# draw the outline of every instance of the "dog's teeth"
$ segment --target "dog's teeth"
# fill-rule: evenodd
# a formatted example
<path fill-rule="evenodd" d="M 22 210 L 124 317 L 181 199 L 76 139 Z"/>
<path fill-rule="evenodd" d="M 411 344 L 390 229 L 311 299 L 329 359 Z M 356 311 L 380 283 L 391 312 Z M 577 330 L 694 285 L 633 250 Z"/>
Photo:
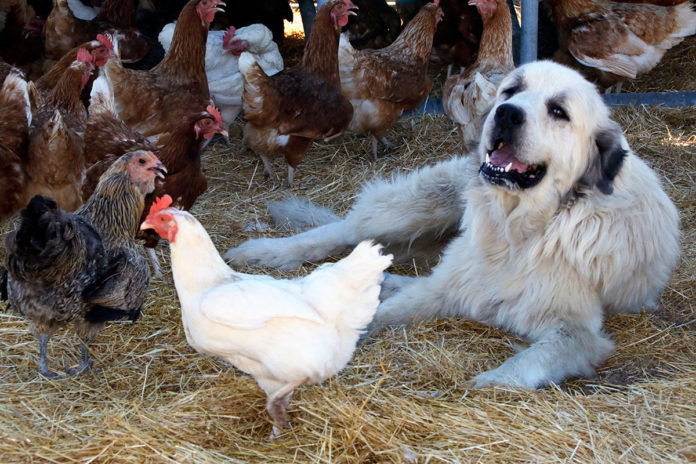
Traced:
<path fill-rule="evenodd" d="M 506 173 L 510 171 L 512 166 L 512 162 L 511 162 L 505 167 L 505 171 Z"/>
<path fill-rule="evenodd" d="M 486 163 L 490 164 L 490 156 L 487 152 L 486 156 L 486 160 L 485 158 Z"/>

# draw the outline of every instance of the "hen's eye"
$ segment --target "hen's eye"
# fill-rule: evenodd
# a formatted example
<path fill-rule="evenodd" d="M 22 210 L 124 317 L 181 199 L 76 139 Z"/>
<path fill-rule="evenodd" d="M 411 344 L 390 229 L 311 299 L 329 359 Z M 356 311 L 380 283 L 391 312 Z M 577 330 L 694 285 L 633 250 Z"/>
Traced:
<path fill-rule="evenodd" d="M 145 164 L 147 162 L 142 158 L 141 158 L 137 161 L 141 164 Z"/>

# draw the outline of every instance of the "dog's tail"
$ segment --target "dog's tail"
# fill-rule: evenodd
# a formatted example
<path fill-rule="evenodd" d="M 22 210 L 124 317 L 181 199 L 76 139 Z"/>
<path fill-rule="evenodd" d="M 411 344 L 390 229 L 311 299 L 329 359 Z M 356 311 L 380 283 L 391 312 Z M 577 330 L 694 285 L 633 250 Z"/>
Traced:
<path fill-rule="evenodd" d="M 278 201 L 267 203 L 268 210 L 274 222 L 279 229 L 289 231 L 302 232 L 312 228 L 339 221 L 341 218 L 329 209 L 319 205 L 314 204 L 310 200 L 292 195 L 288 195 L 285 199 Z"/>

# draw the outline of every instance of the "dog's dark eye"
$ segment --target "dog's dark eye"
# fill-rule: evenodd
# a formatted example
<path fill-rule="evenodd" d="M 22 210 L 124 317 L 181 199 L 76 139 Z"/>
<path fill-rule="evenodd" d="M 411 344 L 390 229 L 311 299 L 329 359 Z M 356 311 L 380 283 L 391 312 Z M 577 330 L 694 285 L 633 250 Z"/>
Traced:
<path fill-rule="evenodd" d="M 564 109 L 559 105 L 555 103 L 550 103 L 548 106 L 548 112 L 554 119 L 563 120 L 569 121 L 570 119 L 568 115 Z"/>
<path fill-rule="evenodd" d="M 503 96 L 507 99 L 514 95 L 514 94 L 518 93 L 519 89 L 519 86 L 513 86 L 502 91 L 501 94 Z"/>

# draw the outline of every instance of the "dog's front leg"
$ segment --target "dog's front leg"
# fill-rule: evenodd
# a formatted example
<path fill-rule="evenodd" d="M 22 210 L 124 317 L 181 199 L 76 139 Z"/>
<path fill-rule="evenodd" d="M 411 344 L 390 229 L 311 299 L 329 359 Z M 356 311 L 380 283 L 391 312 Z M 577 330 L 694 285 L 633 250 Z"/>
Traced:
<path fill-rule="evenodd" d="M 438 317 L 446 317 L 463 314 L 462 309 L 462 302 L 456 300 L 457 294 L 451 291 L 452 288 L 462 288 L 467 284 L 460 279 L 461 273 L 451 272 L 448 265 L 451 261 L 445 261 L 435 268 L 432 274 L 426 277 L 414 277 L 394 276 L 395 282 L 385 281 L 387 288 L 383 289 L 382 297 L 392 294 L 379 305 L 371 329 L 377 330 L 390 325 L 410 324 L 416 322 L 434 319 Z M 394 284 L 396 292 L 389 292 L 389 284 Z"/>
<path fill-rule="evenodd" d="M 508 359 L 497 368 L 479 374 L 470 381 L 470 385 L 475 388 L 480 388 L 493 385 L 506 385 L 536 388 L 560 382 L 569 377 L 590 377 L 594 375 L 596 367 L 605 361 L 614 349 L 614 344 L 602 330 L 594 331 L 585 327 L 564 324 L 545 332 L 531 346 Z"/>

